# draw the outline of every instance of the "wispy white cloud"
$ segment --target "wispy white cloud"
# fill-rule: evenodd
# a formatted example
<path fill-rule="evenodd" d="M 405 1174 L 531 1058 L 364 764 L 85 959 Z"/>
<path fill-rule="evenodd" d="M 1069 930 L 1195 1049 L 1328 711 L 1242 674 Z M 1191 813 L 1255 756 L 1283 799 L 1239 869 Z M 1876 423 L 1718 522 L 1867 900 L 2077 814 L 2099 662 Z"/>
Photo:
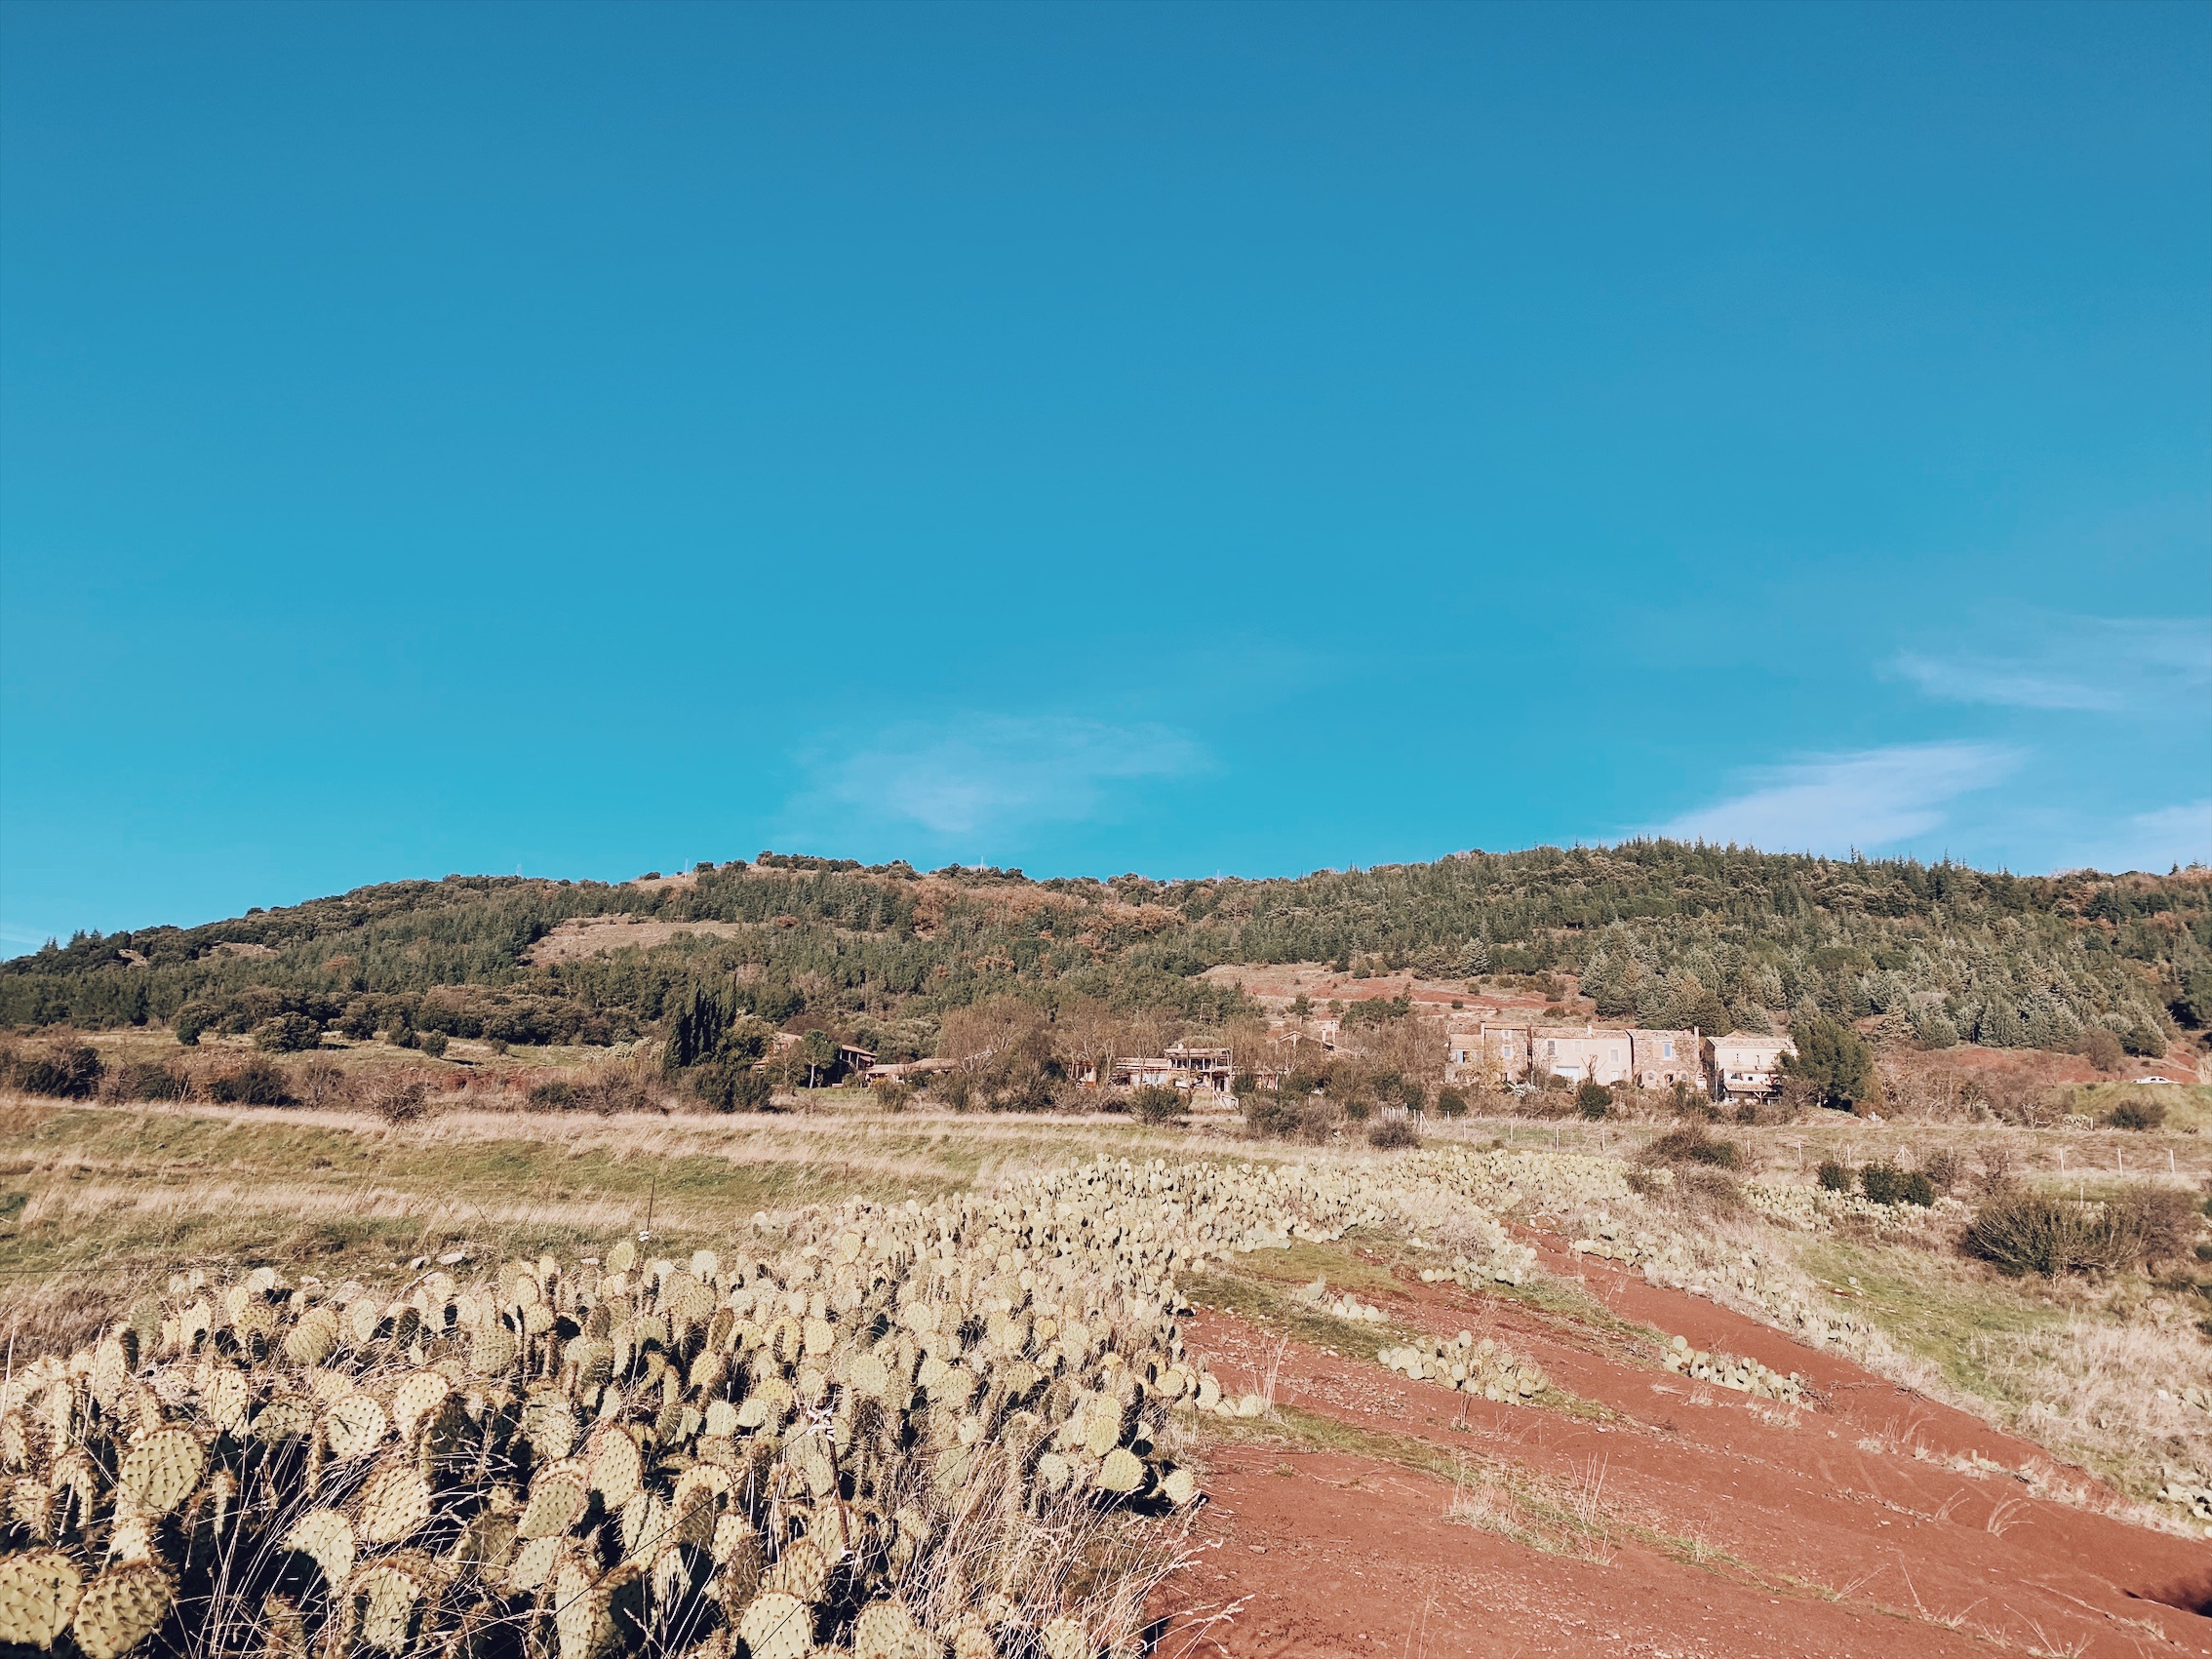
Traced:
<path fill-rule="evenodd" d="M 2008 747 L 1972 742 L 1955 741 L 1892 746 L 1850 753 L 1817 756 L 1745 773 L 1740 792 L 1679 816 L 1653 832 L 1677 839 L 1738 843 L 1768 850 L 1840 853 L 1856 849 L 1872 850 L 1914 839 L 1944 824 L 1948 806 L 1958 797 L 1997 783 L 2017 769 L 2022 756 Z"/>
<path fill-rule="evenodd" d="M 2097 837 L 2074 844 L 2064 862 L 2065 867 L 2096 869 L 2109 872 L 2141 871 L 2160 873 L 2176 865 L 2212 864 L 2212 797 L 2135 814 L 2124 819 Z"/>
<path fill-rule="evenodd" d="M 2204 696 L 2212 690 L 2212 618 L 2112 618 L 2036 615 L 1983 627 L 1973 646 L 1940 651 L 1902 651 L 1891 667 L 1930 695 L 1948 700 L 2039 710 L 2202 717 Z"/>
<path fill-rule="evenodd" d="M 930 724 L 909 723 L 879 733 L 854 750 L 811 763 L 816 795 L 849 810 L 921 825 L 938 836 L 957 837 L 1001 832 L 1023 824 L 1083 819 L 1102 810 L 1115 787 L 1141 780 L 1182 776 L 1203 769 L 1208 758 L 1197 742 L 1171 729 L 1152 724 L 1122 726 L 1074 717 L 1011 718 L 992 716 Z"/>

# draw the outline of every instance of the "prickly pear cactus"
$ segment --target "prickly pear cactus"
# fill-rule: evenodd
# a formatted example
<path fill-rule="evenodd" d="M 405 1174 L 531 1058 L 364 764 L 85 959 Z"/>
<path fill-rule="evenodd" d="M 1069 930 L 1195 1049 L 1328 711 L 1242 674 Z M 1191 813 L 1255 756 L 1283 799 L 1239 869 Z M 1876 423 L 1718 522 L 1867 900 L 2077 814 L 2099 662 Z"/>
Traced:
<path fill-rule="evenodd" d="M 0 1645 L 48 1649 L 71 1621 L 83 1584 L 76 1561 L 64 1552 L 42 1548 L 0 1560 Z"/>

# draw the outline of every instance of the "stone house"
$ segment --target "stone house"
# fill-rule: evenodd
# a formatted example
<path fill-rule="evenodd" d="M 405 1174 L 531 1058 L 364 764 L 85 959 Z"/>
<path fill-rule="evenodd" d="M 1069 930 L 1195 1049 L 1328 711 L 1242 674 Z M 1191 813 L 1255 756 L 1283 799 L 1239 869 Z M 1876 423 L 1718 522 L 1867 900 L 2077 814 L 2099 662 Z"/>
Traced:
<path fill-rule="evenodd" d="M 1779 1094 L 1783 1079 L 1782 1057 L 1795 1052 L 1789 1038 L 1737 1032 L 1709 1040 L 1705 1046 L 1713 1098 L 1722 1101 L 1765 1100 Z"/>
<path fill-rule="evenodd" d="M 1680 1084 L 1695 1087 L 1703 1086 L 1705 1071 L 1702 1061 L 1700 1034 L 1695 1030 L 1635 1030 L 1631 1031 L 1635 1081 L 1639 1089 L 1658 1090 Z"/>
<path fill-rule="evenodd" d="M 1597 1027 L 1494 1025 L 1485 1022 L 1473 1028 L 1447 1027 L 1447 1082 L 1522 1084 L 1543 1073 L 1555 1074 L 1573 1084 L 1594 1080 L 1608 1086 L 1625 1084 L 1655 1090 L 1681 1083 L 1702 1086 L 1704 1075 L 1697 1032 Z"/>

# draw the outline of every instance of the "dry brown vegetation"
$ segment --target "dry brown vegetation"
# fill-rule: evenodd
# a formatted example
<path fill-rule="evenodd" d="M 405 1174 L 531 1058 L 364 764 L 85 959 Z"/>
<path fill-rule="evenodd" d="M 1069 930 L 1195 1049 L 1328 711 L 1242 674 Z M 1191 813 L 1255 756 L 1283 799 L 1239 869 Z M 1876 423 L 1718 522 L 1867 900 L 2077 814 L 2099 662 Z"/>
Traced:
<path fill-rule="evenodd" d="M 975 1212 L 1105 1151 L 1138 1173 L 1223 1155 L 1283 1194 L 1239 1224 L 1271 1227 L 1346 1194 L 1363 1243 L 1469 1292 L 1602 1331 L 1606 1316 L 1551 1261 L 1612 1261 L 1655 1285 L 1690 1292 L 2030 1437 L 2057 1458 L 2018 1467 L 2027 1491 L 2173 1528 L 2212 1522 L 2212 1276 L 2197 1258 L 2212 1147 L 2193 1127 L 2206 1102 L 2177 1089 L 2165 1125 L 2143 1132 L 2098 1127 L 2096 1116 L 1974 1113 L 1886 1124 L 1825 1111 L 1721 1126 L 1703 1105 L 1622 1093 L 1604 1121 L 1481 1114 L 1532 1101 L 1498 1096 L 1458 1121 L 1383 1109 L 1383 1080 L 1434 1072 L 1417 1021 L 1363 1027 L 1307 1106 L 1306 1141 L 1253 1140 L 1237 1118 L 1155 1125 L 1092 1111 L 1045 1052 L 1127 1052 L 1165 1034 L 1126 1015 L 1048 1033 L 1016 1003 L 967 1009 L 946 1031 L 975 1106 L 1016 1104 L 1023 1078 L 1047 1080 L 1042 1111 L 950 1111 L 940 1079 L 887 1112 L 856 1091 L 822 1091 L 798 1112 L 705 1114 L 639 1058 L 526 1068 L 484 1050 L 468 1066 L 373 1047 L 287 1056 L 103 1039 L 101 1078 L 83 1101 L 0 1096 L 0 1308 L 18 1363 L 115 1340 L 148 1288 L 196 1272 L 213 1287 L 266 1270 L 305 1298 L 272 1303 L 281 1322 L 351 1285 L 383 1299 L 436 1272 L 463 1289 L 504 1263 L 603 1256 L 609 1240 L 650 1234 L 645 1255 L 682 1263 L 702 1248 L 728 1260 L 744 1240 L 814 1240 L 842 1205 L 891 1217 L 949 1205 Z M 1476 1348 L 1440 1337 L 1407 1362 L 1408 1331 L 1364 1323 L 1368 1280 L 1345 1277 L 1311 1304 L 1291 1305 L 1244 1267 L 1286 1245 L 1285 1275 L 1309 1246 L 1270 1233 L 1209 1270 L 1214 1295 L 1254 1295 L 1337 1352 L 1391 1352 L 1407 1377 L 1463 1366 L 1496 1397 Z M 1078 1620 L 1105 1645 L 1174 1553 L 1024 1498 L 1024 1515 L 1096 1569 Z M 1973 1239 L 2026 1200 L 2114 1246 L 2008 1275 L 1973 1256 Z M 978 1602 L 939 1603 L 894 1574 L 838 1602 L 809 1603 L 849 1646 L 867 1601 L 890 1599 L 946 1639 Z M 1823 1162 L 1927 1172 L 1934 1205 L 1883 1204 L 1816 1186 Z M 217 1101 L 216 1085 L 256 1064 L 278 1074 L 292 1106 Z M 1039 1652 L 1055 1611 L 1038 1602 L 1000 1620 L 998 1652 Z M 709 1613 L 670 1567 L 661 1575 L 689 1639 L 744 1610 Z M 1242 1055 L 1302 1057 L 1255 1024 L 1226 1034 Z M 182 1078 L 175 1099 L 124 1099 L 142 1065 Z M 365 1351 L 351 1386 L 374 1396 L 407 1369 Z M 437 1606 L 465 1621 L 475 1594 L 441 1578 Z M 1155 1188 L 1117 1226 L 1160 1225 Z M 366 1484 L 338 1482 L 331 1502 L 353 1518 Z M 1579 1536 L 1554 1517 L 1530 1537 Z M 1534 1402 L 1551 1412 L 1579 1409 L 1564 1393 Z M 496 1620 L 529 1619 L 502 1590 Z M 787 1525 L 764 1556 L 807 1535 Z"/>

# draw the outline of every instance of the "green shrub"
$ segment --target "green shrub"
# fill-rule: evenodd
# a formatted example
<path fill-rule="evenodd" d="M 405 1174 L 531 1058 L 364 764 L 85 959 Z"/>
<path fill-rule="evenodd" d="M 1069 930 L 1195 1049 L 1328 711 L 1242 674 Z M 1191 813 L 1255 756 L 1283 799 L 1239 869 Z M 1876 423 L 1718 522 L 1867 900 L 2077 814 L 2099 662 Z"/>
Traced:
<path fill-rule="evenodd" d="M 2202 1216 L 2192 1196 L 2186 1191 L 2143 1181 L 2102 1204 L 2070 1201 L 2016 1187 L 1994 1194 L 1975 1213 L 1962 1238 L 1962 1247 L 2010 1275 L 2035 1274 L 2050 1279 L 2065 1273 L 2104 1273 L 2187 1259 L 2198 1235 Z"/>
<path fill-rule="evenodd" d="M 180 1045 L 187 1047 L 197 1046 L 203 1033 L 213 1024 L 215 1015 L 210 1006 L 202 1002 L 188 1002 L 178 1010 L 172 1021 L 173 1031 Z"/>
<path fill-rule="evenodd" d="M 2129 1098 L 2115 1105 L 2103 1119 L 2107 1126 L 2121 1130 L 2148 1131 L 2160 1127 L 2166 1119 L 2166 1106 L 2162 1101 L 2149 1098 Z"/>
<path fill-rule="evenodd" d="M 1656 1138 L 1645 1147 L 1642 1155 L 1646 1160 L 1679 1165 L 1699 1165 L 1730 1170 L 1740 1169 L 1745 1162 L 1741 1145 L 1732 1141 L 1714 1139 L 1703 1124 L 1691 1124 L 1674 1129 Z"/>
<path fill-rule="evenodd" d="M 1440 1114 L 1448 1119 L 1457 1119 L 1466 1116 L 1469 1110 L 1469 1104 L 1464 1093 L 1454 1086 L 1446 1086 L 1439 1089 L 1436 1101 L 1436 1107 Z"/>
<path fill-rule="evenodd" d="M 1420 1146 L 1420 1137 L 1409 1116 L 1399 1115 L 1379 1120 L 1368 1129 L 1367 1138 L 1370 1145 L 1379 1150 L 1408 1149 Z"/>
<path fill-rule="evenodd" d="M 773 1090 L 767 1072 L 757 1069 L 755 1055 L 744 1047 L 727 1043 L 711 1057 L 679 1074 L 683 1086 L 705 1104 L 720 1112 L 756 1111 L 767 1108 Z"/>
<path fill-rule="evenodd" d="M 1611 1089 L 1594 1080 L 1587 1080 L 1576 1090 L 1574 1100 L 1575 1109 L 1583 1118 L 1594 1121 L 1607 1118 L 1613 1099 Z"/>
<path fill-rule="evenodd" d="M 432 1058 L 441 1058 L 446 1053 L 449 1044 L 447 1034 L 441 1031 L 430 1031 L 421 1035 L 419 1042 L 420 1050 L 426 1055 Z"/>
<path fill-rule="evenodd" d="M 1819 1186 L 1824 1190 L 1840 1193 L 1849 1193 L 1856 1183 L 1855 1174 L 1848 1165 L 1834 1160 L 1826 1160 L 1819 1165 L 1817 1176 Z"/>
<path fill-rule="evenodd" d="M 1979 1207 L 1962 1235 L 1961 1245 L 1967 1253 L 1992 1263 L 2008 1276 L 2018 1277 L 2033 1273 L 2049 1279 L 2082 1266 L 2075 1245 L 2080 1233 L 2079 1206 L 2023 1190 L 2014 1190 L 1991 1198 Z"/>
<path fill-rule="evenodd" d="M 1157 1125 L 1187 1118 L 1189 1111 L 1188 1099 L 1183 1091 L 1166 1086 L 1142 1086 L 1130 1090 L 1127 1096 L 1127 1109 L 1143 1123 Z"/>
<path fill-rule="evenodd" d="M 1244 1102 L 1244 1114 L 1247 1132 L 1257 1137 L 1296 1140 L 1310 1144 L 1326 1143 L 1337 1126 L 1337 1114 L 1325 1099 L 1309 1093 L 1293 1093 L 1286 1089 L 1271 1094 L 1261 1090 Z"/>
<path fill-rule="evenodd" d="M 34 1056 L 20 1066 L 15 1081 L 18 1087 L 28 1093 L 59 1098 L 90 1098 L 97 1090 L 103 1069 L 97 1050 L 87 1044 L 67 1043 L 45 1054 Z"/>
<path fill-rule="evenodd" d="M 253 1038 L 256 1047 L 267 1052 L 278 1053 L 297 1052 L 319 1047 L 322 1030 L 315 1021 L 299 1013 L 282 1013 L 262 1022 L 254 1029 Z"/>
<path fill-rule="evenodd" d="M 210 1094 L 217 1102 L 251 1105 L 279 1106 L 295 1104 L 296 1100 L 284 1071 L 268 1058 L 257 1057 L 249 1060 L 237 1071 L 216 1080 L 210 1086 Z"/>
<path fill-rule="evenodd" d="M 1936 1197 L 1934 1184 L 1926 1173 L 1919 1171 L 1908 1172 L 1885 1162 L 1868 1165 L 1859 1173 L 1860 1188 L 1870 1202 L 1889 1205 L 1908 1204 L 1925 1207 L 1933 1205 Z"/>
<path fill-rule="evenodd" d="M 532 1084 L 527 1090 L 526 1099 L 531 1107 L 541 1110 L 573 1110 L 584 1104 L 576 1086 L 567 1078 L 555 1077 L 540 1080 Z"/>
<path fill-rule="evenodd" d="M 181 1074 L 158 1062 L 137 1061 L 122 1066 L 117 1072 L 117 1094 L 125 1101 L 158 1101 L 181 1098 L 185 1090 L 185 1081 Z"/>

